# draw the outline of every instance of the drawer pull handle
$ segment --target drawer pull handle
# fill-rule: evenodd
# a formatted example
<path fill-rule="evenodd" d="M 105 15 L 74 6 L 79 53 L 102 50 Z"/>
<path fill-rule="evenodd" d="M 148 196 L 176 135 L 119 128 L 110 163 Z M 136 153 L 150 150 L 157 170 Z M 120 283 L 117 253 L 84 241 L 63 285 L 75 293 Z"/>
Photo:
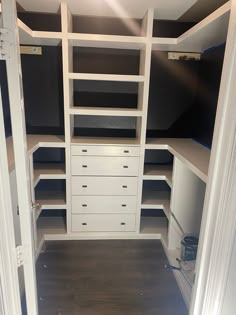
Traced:
<path fill-rule="evenodd" d="M 87 185 L 82 185 L 82 188 L 87 188 Z"/>
<path fill-rule="evenodd" d="M 124 150 L 124 153 L 129 153 L 129 150 Z"/>
<path fill-rule="evenodd" d="M 126 204 L 122 204 L 122 207 L 127 207 L 127 205 Z"/>
<path fill-rule="evenodd" d="M 85 149 L 83 149 L 82 152 L 86 153 L 88 151 Z"/>
<path fill-rule="evenodd" d="M 125 185 L 123 185 L 122 188 L 127 188 L 127 186 Z"/>
<path fill-rule="evenodd" d="M 82 223 L 83 226 L 87 226 L 87 223 Z"/>
<path fill-rule="evenodd" d="M 128 166 L 126 165 L 124 165 L 123 168 L 128 168 Z"/>
<path fill-rule="evenodd" d="M 82 168 L 87 168 L 89 166 L 85 165 L 82 165 Z"/>
<path fill-rule="evenodd" d="M 87 204 L 82 204 L 82 207 L 87 207 Z"/>
<path fill-rule="evenodd" d="M 125 222 L 121 222 L 121 226 L 122 224 L 123 226 L 127 224 Z"/>

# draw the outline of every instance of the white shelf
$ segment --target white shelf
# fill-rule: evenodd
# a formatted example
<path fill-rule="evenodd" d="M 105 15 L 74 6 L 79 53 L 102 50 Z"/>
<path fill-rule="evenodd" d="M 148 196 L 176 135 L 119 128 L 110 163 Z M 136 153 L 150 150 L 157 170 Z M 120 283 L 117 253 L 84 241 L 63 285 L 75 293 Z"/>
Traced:
<path fill-rule="evenodd" d="M 87 115 L 106 116 L 111 116 L 130 117 L 141 117 L 142 115 L 142 110 L 125 108 L 110 108 L 100 107 L 102 108 L 94 107 L 74 107 L 70 108 L 70 114 L 77 115 Z"/>
<path fill-rule="evenodd" d="M 198 143 L 191 139 L 166 138 L 147 138 L 145 148 L 151 150 L 151 149 L 156 150 L 169 150 L 172 154 L 178 158 L 194 173 L 206 183 L 208 176 L 208 171 L 211 151 L 207 148 Z"/>
<path fill-rule="evenodd" d="M 170 192 L 161 191 L 157 191 L 145 190 L 144 188 L 143 192 L 141 209 L 162 209 L 164 212 L 168 220 L 169 220 L 171 212 L 170 209 Z"/>
<path fill-rule="evenodd" d="M 37 185 L 40 180 L 49 179 L 66 179 L 65 168 L 65 164 L 61 163 L 35 163 L 34 166 L 34 187 Z"/>
<path fill-rule="evenodd" d="M 38 218 L 42 210 L 58 210 L 62 209 L 63 210 L 67 208 L 66 201 L 65 193 L 64 192 L 56 191 L 36 191 L 36 198 L 35 203 L 39 204 L 39 208 L 37 212 L 36 219 Z"/>
<path fill-rule="evenodd" d="M 170 187 L 172 187 L 172 174 L 173 166 L 171 165 L 160 165 L 146 164 L 144 167 L 144 171 L 143 180 L 165 180 Z"/>
<path fill-rule="evenodd" d="M 69 41 L 72 46 L 87 47 L 105 48 L 120 49 L 138 49 L 138 50 L 144 47 L 146 42 L 146 38 L 144 37 L 127 36 L 109 35 L 90 34 L 86 34 L 68 33 L 68 37 Z"/>
<path fill-rule="evenodd" d="M 104 81 L 108 81 L 127 82 L 143 82 L 144 80 L 144 76 L 140 75 L 125 75 L 107 74 L 103 74 L 83 73 L 68 73 L 68 77 L 69 79 L 78 80 L 87 80 Z"/>
<path fill-rule="evenodd" d="M 153 37 L 152 40 L 152 48 L 153 50 L 166 51 L 174 51 L 178 41 L 178 38 L 169 38 Z"/>
<path fill-rule="evenodd" d="M 62 40 L 62 33 L 60 32 L 49 32 L 37 31 L 33 31 L 25 24 L 19 19 L 18 20 L 19 33 L 20 43 L 22 45 L 34 45 L 51 46 L 55 46 L 59 45 Z"/>
<path fill-rule="evenodd" d="M 29 155 L 36 151 L 39 147 L 50 147 L 65 148 L 65 141 L 64 136 L 50 135 L 27 135 L 27 147 L 28 153 Z M 8 162 L 9 172 L 11 172 L 15 167 L 14 156 L 13 141 L 12 137 L 8 137 L 6 141 L 8 158 Z"/>
<path fill-rule="evenodd" d="M 162 237 L 162 236 L 167 234 L 168 228 L 168 224 L 166 219 L 161 217 L 141 217 L 140 229 L 140 233 L 143 234 L 159 234 L 160 236 L 161 239 Z"/>
<path fill-rule="evenodd" d="M 122 138 L 102 137 L 85 137 L 73 136 L 71 139 L 71 143 L 75 144 L 98 145 L 125 145 L 136 146 L 140 145 L 140 139 L 138 138 Z"/>
<path fill-rule="evenodd" d="M 40 217 L 37 222 L 37 239 L 38 247 L 40 243 L 45 236 L 46 235 L 61 235 L 66 234 L 66 229 L 65 218 L 61 217 Z"/>
<path fill-rule="evenodd" d="M 31 154 L 36 151 L 39 147 L 64 148 L 65 148 L 65 140 L 64 136 L 52 135 L 27 135 L 27 141 L 28 153 Z"/>

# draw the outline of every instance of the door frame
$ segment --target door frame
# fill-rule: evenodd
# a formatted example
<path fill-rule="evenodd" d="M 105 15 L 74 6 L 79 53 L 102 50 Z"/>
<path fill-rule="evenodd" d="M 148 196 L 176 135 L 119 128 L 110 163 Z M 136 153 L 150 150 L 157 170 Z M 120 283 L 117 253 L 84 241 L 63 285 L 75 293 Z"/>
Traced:
<path fill-rule="evenodd" d="M 0 313 L 4 315 L 22 314 L 21 309 L 20 287 L 19 286 L 18 269 L 16 255 L 16 248 L 14 228 L 11 195 L 10 183 L 8 167 L 6 144 L 2 104 L 1 87 L 0 89 L 0 168 L 1 172 L 0 181 L 0 296 Z"/>
<path fill-rule="evenodd" d="M 236 230 L 236 213 L 235 209 L 236 199 L 236 107 L 234 102 L 236 95 L 236 0 L 231 0 L 231 12 L 221 84 L 211 157 L 208 181 L 202 223 L 196 269 L 196 281 L 194 287 L 190 314 L 197 315 L 220 315 L 223 303 L 229 269 Z M 13 135 L 16 158 L 16 169 L 17 181 L 21 196 L 19 201 L 20 211 L 28 220 L 24 225 L 28 230 L 22 234 L 24 240 L 29 233 L 30 211 L 29 198 L 27 191 L 28 183 L 27 179 L 28 171 L 26 167 L 26 145 L 25 132 L 24 116 L 23 103 L 19 104 L 20 90 L 10 93 L 10 99 L 15 92 L 18 96 L 16 104 L 15 99 L 11 99 L 11 112 L 13 116 Z M 9 214 L 10 204 L 9 183 L 7 161 L 7 155 L 2 131 L 0 129 L 0 164 L 1 168 L 5 173 L 0 179 L 0 191 L 2 195 L 0 202 L 1 209 L 4 215 Z M 4 270 L 3 275 L 7 280 L 2 283 L 2 289 L 11 295 L 7 296 L 12 299 L 12 307 L 16 307 L 19 303 L 16 292 L 13 292 L 14 286 L 9 287 L 9 282 L 16 283 L 16 273 L 10 270 Z M 0 241 L 2 259 L 7 259 L 13 271 L 15 267 L 15 260 L 14 253 L 5 241 L 10 242 L 10 232 L 6 227 L 4 245 Z M 12 28 L 13 20 L 16 16 L 15 0 L 3 0 L 3 9 L 7 7 L 8 15 L 12 17 L 11 24 L 5 23 Z M 14 39 L 16 49 L 14 58 L 19 58 L 19 39 Z M 21 75 L 19 64 L 15 63 L 16 69 L 9 66 L 10 71 Z M 34 290 L 30 294 L 28 290 L 28 297 L 33 297 L 33 305 L 35 305 L 36 294 Z M 35 284 L 31 273 L 31 285 L 33 289 Z M 0 219 L 0 232 L 5 221 Z M 36 308 L 33 306 L 31 314 L 36 314 Z M 5 223 L 9 222 L 10 218 L 6 216 Z M 30 253 L 30 264 L 34 262 Z M 36 271 L 30 265 L 31 272 Z M 7 307 L 11 306 L 7 300 Z M 13 86 L 16 79 L 14 75 Z M 18 87 L 20 86 L 18 77 Z M 20 314 L 12 312 L 10 314 Z"/>
<path fill-rule="evenodd" d="M 5 32 L 2 37 L 6 63 L 8 88 L 12 134 L 15 163 L 18 204 L 20 219 L 20 224 L 22 247 L 21 253 L 23 262 L 24 276 L 25 291 L 27 310 L 28 314 L 33 315 L 38 315 L 38 304 L 36 278 L 34 248 L 34 242 L 31 219 L 32 217 L 32 200 L 30 188 L 30 182 L 29 165 L 27 153 L 27 144 L 26 133 L 25 114 L 21 62 L 20 52 L 19 31 L 17 21 L 16 0 L 2 0 L 2 19 Z"/>
<path fill-rule="evenodd" d="M 235 104 L 236 96 L 236 0 L 232 0 L 229 24 L 221 82 L 215 126 L 206 194 L 202 222 L 198 254 L 196 268 L 196 281 L 193 290 L 192 302 L 190 309 L 190 314 L 197 315 L 220 315 L 222 310 L 232 255 L 235 237 L 236 237 L 236 108 Z"/>

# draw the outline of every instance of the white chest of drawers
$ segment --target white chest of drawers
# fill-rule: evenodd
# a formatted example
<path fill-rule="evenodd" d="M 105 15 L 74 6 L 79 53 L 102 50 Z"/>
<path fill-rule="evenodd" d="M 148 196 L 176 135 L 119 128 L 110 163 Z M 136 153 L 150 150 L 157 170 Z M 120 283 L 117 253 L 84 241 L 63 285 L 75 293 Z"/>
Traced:
<path fill-rule="evenodd" d="M 93 232 L 134 232 L 136 228 L 137 194 L 139 169 L 139 147 L 105 146 L 99 146 L 71 145 L 71 188 L 72 194 L 71 198 L 72 210 L 72 232 L 78 233 Z"/>

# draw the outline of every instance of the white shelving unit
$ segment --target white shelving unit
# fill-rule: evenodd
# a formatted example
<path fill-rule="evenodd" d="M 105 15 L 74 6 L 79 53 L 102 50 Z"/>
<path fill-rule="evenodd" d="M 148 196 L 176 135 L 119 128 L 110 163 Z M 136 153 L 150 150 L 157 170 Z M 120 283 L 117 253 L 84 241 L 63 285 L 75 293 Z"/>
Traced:
<path fill-rule="evenodd" d="M 168 220 L 170 217 L 170 194 L 169 192 L 161 191 L 153 191 L 143 189 L 143 195 L 141 208 L 144 209 L 162 209 L 164 212 Z"/>
<path fill-rule="evenodd" d="M 66 179 L 65 167 L 63 163 L 35 163 L 34 166 L 34 186 L 36 186 L 40 180 L 53 179 Z"/>
<path fill-rule="evenodd" d="M 183 182 L 190 183 L 191 191 L 195 192 L 201 189 L 201 200 L 204 195 L 204 186 L 207 182 L 210 153 L 208 149 L 190 139 L 146 139 L 151 59 L 153 50 L 168 51 L 195 52 L 203 52 L 210 47 L 220 44 L 226 40 L 231 3 L 227 3 L 178 38 L 154 38 L 153 33 L 154 9 L 150 8 L 143 19 L 141 32 L 142 36 L 126 36 L 73 33 L 72 24 L 72 16 L 66 2 L 61 3 L 62 32 L 45 32 L 32 30 L 18 19 L 20 41 L 22 45 L 43 45 L 56 46 L 62 44 L 63 62 L 63 73 L 65 136 L 41 135 L 27 135 L 29 162 L 31 170 L 31 188 L 35 187 L 40 180 L 62 179 L 66 180 L 66 192 L 60 192 L 49 191 L 41 192 L 32 190 L 32 200 L 40 205 L 35 214 L 35 219 L 37 223 L 37 245 L 39 250 L 45 239 L 60 239 L 61 235 L 70 239 L 84 239 L 85 232 L 79 229 L 74 231 L 72 227 L 73 216 L 72 209 L 72 192 L 71 185 L 72 179 L 71 146 L 86 146 L 85 150 L 91 147 L 109 147 L 110 152 L 116 147 L 124 148 L 123 153 L 128 152 L 130 148 L 138 148 L 139 154 L 134 156 L 130 155 L 129 159 L 138 159 L 139 165 L 136 176 L 118 176 L 120 186 L 125 189 L 129 188 L 122 180 L 134 177 L 137 182 L 136 203 L 136 212 L 123 217 L 118 226 L 111 212 L 106 218 L 115 227 L 113 232 L 107 232 L 103 235 L 97 231 L 86 232 L 86 236 L 96 239 L 103 238 L 161 238 L 171 263 L 174 263 L 177 254 L 174 242 L 170 235 L 170 226 L 177 208 L 181 210 L 181 203 L 177 202 L 177 185 L 181 185 L 181 176 L 177 176 L 178 163 L 174 162 L 174 166 L 150 165 L 145 165 L 145 150 L 167 150 L 185 167 Z M 84 47 L 120 49 L 132 49 L 140 51 L 140 58 L 139 73 L 135 75 L 129 75 L 94 73 L 73 73 L 73 47 Z M 121 82 L 127 83 L 132 82 L 138 84 L 138 100 L 137 109 L 125 108 L 86 107 L 74 106 L 73 101 L 73 80 Z M 74 135 L 74 116 L 89 116 L 132 117 L 137 118 L 135 138 L 118 137 L 83 137 Z M 40 147 L 59 148 L 65 148 L 66 165 L 52 164 L 32 164 L 32 155 Z M 143 183 L 147 181 L 166 181 L 171 188 L 171 192 L 144 190 Z M 186 286 L 185 298 L 189 301 L 191 297 L 191 273 L 184 275 L 185 281 L 176 271 L 176 277 L 181 281 L 181 286 Z M 59 217 L 44 217 L 40 216 L 42 210 L 61 210 L 66 210 L 66 219 Z M 162 209 L 166 217 L 149 217 L 141 216 L 141 209 Z M 9 172 L 14 169 L 14 155 L 12 141 L 10 137 L 7 141 Z M 182 199 L 190 205 L 199 209 L 201 205 L 193 198 Z M 85 217 L 76 217 L 83 227 L 88 226 Z M 129 169 L 122 159 L 120 158 L 122 168 Z M 92 222 L 93 227 L 96 223 L 97 213 Z M 181 192 L 184 196 L 184 190 L 190 187 L 182 187 Z M 104 174 L 104 178 L 108 179 L 111 174 Z M 81 167 L 88 168 L 86 163 Z M 88 175 L 86 179 L 93 180 Z"/>
<path fill-rule="evenodd" d="M 143 180 L 165 180 L 170 187 L 171 189 L 172 185 L 172 172 L 173 166 L 171 165 L 162 165 L 148 164 L 144 166 L 144 171 Z"/>

